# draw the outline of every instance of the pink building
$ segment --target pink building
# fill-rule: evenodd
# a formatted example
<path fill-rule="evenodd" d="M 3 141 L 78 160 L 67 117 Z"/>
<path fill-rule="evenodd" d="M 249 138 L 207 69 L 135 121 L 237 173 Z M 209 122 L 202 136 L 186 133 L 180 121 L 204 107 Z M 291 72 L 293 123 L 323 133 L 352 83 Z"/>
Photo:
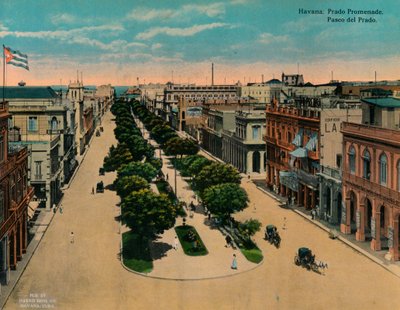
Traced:
<path fill-rule="evenodd" d="M 342 209 L 342 217 L 341 232 L 348 234 L 356 233 L 356 240 L 370 242 L 371 249 L 376 251 L 389 250 L 390 260 L 399 260 L 399 240 L 400 232 L 399 228 L 400 206 L 400 130 L 390 129 L 374 126 L 351 123 L 343 123 L 342 129 L 343 137 L 343 155 L 344 159 L 343 176 L 343 189 L 344 205 Z"/>

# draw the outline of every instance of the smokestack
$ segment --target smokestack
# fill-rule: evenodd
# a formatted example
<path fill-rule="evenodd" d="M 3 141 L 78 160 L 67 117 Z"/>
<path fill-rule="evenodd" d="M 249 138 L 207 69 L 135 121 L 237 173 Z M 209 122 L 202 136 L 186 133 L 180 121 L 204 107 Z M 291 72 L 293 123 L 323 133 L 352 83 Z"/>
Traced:
<path fill-rule="evenodd" d="M 264 82 L 264 74 L 261 75 L 262 81 L 263 84 Z"/>
<path fill-rule="evenodd" d="M 211 84 L 213 87 L 214 83 L 214 65 L 212 62 L 212 71 Z"/>

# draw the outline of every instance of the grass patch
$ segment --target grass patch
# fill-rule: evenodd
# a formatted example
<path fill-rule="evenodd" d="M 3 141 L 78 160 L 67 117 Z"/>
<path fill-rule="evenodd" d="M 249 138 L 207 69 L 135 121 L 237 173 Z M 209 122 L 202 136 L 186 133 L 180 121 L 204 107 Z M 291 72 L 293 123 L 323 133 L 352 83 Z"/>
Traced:
<path fill-rule="evenodd" d="M 189 256 L 201 256 L 209 254 L 203 242 L 194 227 L 189 225 L 184 225 L 186 226 L 179 226 L 175 227 L 175 230 L 179 239 L 181 245 L 183 249 L 185 254 Z M 194 247 L 194 241 L 190 240 L 188 233 L 189 234 L 195 235 L 194 236 L 196 243 L 196 247 Z"/>
<path fill-rule="evenodd" d="M 248 261 L 259 264 L 263 259 L 263 256 L 262 251 L 258 248 L 256 244 L 252 242 L 247 242 L 247 244 L 245 245 L 241 245 L 239 246 L 241 251 Z"/>
<path fill-rule="evenodd" d="M 122 251 L 123 255 L 123 262 L 126 267 L 132 270 L 143 273 L 148 273 L 152 271 L 153 267 L 153 263 L 151 258 L 150 251 L 149 247 L 147 243 L 144 247 L 139 241 L 138 235 L 130 231 L 129 231 L 122 234 L 123 247 Z"/>

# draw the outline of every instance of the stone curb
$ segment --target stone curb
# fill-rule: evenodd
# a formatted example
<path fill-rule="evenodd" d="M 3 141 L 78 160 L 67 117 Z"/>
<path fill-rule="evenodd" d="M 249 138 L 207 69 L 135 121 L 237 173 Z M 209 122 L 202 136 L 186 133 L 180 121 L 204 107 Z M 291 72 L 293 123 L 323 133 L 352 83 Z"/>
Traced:
<path fill-rule="evenodd" d="M 132 273 L 143 277 L 146 278 L 159 280 L 174 281 L 179 281 L 183 282 L 188 281 L 195 281 L 210 280 L 214 280 L 232 277 L 252 271 L 256 269 L 261 266 L 264 262 L 264 257 L 261 262 L 257 264 L 252 268 L 232 274 L 217 276 L 213 277 L 193 278 L 172 278 L 156 276 L 152 276 L 147 274 L 138 272 L 133 270 L 129 268 L 123 263 L 123 259 L 121 255 L 121 259 L 120 261 L 123 268 Z"/>
<path fill-rule="evenodd" d="M 336 239 L 340 240 L 342 242 L 356 251 L 361 254 L 388 271 L 394 275 L 400 278 L 400 273 L 392 270 L 383 262 L 378 258 L 372 255 L 366 251 L 362 249 L 345 238 L 343 236 L 339 235 Z M 292 211 L 301 216 L 321 229 L 329 233 L 330 229 L 321 223 L 317 221 L 314 221 L 305 214 L 295 209 L 291 208 Z M 258 189 L 272 198 L 280 202 L 281 202 L 281 200 L 258 186 L 256 186 L 257 188 Z"/>

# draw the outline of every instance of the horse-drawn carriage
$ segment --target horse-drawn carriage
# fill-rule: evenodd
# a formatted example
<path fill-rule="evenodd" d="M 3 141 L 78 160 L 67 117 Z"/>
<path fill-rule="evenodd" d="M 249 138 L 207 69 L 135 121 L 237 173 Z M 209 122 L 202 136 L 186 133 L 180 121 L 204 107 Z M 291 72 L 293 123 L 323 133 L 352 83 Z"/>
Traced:
<path fill-rule="evenodd" d="M 317 262 L 315 258 L 315 257 L 310 249 L 305 247 L 298 248 L 298 252 L 295 256 L 294 261 L 296 265 L 304 267 L 308 270 L 312 270 L 316 272 L 319 272 L 319 268 L 321 268 L 324 270 L 329 267 L 328 266 L 327 264 L 322 262 L 323 261 Z"/>
<path fill-rule="evenodd" d="M 270 243 L 275 245 L 275 247 L 279 248 L 281 240 L 280 236 L 277 230 L 277 227 L 273 225 L 267 225 L 265 231 L 265 239 L 270 242 Z"/>
<path fill-rule="evenodd" d="M 97 183 L 96 188 L 96 193 L 104 193 L 104 185 L 103 181 L 101 181 Z"/>

